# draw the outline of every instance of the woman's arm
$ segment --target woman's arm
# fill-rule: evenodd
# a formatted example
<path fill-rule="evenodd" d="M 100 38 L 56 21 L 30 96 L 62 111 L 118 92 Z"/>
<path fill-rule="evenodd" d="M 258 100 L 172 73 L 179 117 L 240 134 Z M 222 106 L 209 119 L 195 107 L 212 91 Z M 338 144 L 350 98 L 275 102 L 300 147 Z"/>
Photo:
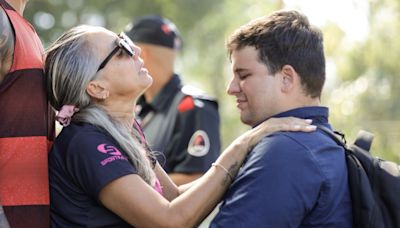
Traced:
<path fill-rule="evenodd" d="M 260 139 L 273 132 L 282 130 L 285 131 L 310 131 L 315 130 L 315 127 L 309 127 L 309 122 L 294 118 L 285 118 L 279 120 L 275 119 L 271 119 L 255 128 L 248 131 L 241 136 L 234 140 L 216 161 L 217 166 L 213 166 L 199 179 L 194 182 L 187 190 L 170 202 L 159 194 L 150 186 L 143 181 L 139 176 L 134 174 L 125 176 L 114 181 L 105 186 L 100 193 L 100 201 L 108 208 L 129 223 L 137 227 L 192 227 L 198 224 L 215 206 L 218 203 L 231 182 L 230 176 L 235 176 L 247 153 Z M 163 189 L 169 197 L 174 197 L 179 193 L 176 186 L 167 184 Z M 158 177 L 162 183 L 169 183 L 164 177 L 165 173 L 160 172 L 158 165 L 156 172 Z M 227 174 L 220 166 L 224 167 L 231 174 Z"/>
<path fill-rule="evenodd" d="M 163 196 L 169 201 L 171 201 L 180 195 L 179 190 L 177 186 L 172 180 L 169 176 L 160 165 L 157 161 L 156 168 L 155 166 L 154 171 L 162 187 L 163 192 Z"/>

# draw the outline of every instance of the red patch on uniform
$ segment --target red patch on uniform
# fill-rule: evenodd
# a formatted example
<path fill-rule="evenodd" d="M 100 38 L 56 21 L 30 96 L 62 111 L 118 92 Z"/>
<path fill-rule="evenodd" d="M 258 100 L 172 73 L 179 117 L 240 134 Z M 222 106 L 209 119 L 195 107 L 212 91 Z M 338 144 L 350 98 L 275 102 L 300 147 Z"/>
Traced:
<path fill-rule="evenodd" d="M 188 96 L 186 97 L 182 100 L 178 106 L 179 113 L 180 112 L 184 112 L 190 110 L 192 110 L 193 109 L 195 105 L 194 106 L 194 101 L 192 97 Z"/>
<path fill-rule="evenodd" d="M 161 27 L 161 28 L 166 35 L 168 35 L 172 32 L 171 31 L 168 25 L 167 24 L 163 24 Z"/>
<path fill-rule="evenodd" d="M 210 142 L 208 136 L 206 132 L 202 130 L 197 130 L 192 136 L 189 142 L 187 151 L 188 151 L 189 154 L 196 157 L 200 157 L 204 156 L 209 152 L 210 146 Z"/>
<path fill-rule="evenodd" d="M 200 135 L 196 136 L 196 137 L 193 144 L 194 146 L 198 145 L 199 146 L 204 146 L 205 144 L 204 139 L 202 135 Z"/>

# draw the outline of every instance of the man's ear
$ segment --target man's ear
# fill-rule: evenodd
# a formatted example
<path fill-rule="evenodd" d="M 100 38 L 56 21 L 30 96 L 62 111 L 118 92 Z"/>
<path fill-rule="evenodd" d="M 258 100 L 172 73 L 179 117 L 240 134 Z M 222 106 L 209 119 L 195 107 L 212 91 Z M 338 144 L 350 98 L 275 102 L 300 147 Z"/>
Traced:
<path fill-rule="evenodd" d="M 298 79 L 298 75 L 294 68 L 290 65 L 285 65 L 282 67 L 281 74 L 281 86 L 281 91 L 284 93 L 288 93 L 293 90 L 293 89 L 299 78 Z"/>
<path fill-rule="evenodd" d="M 109 96 L 109 92 L 106 88 L 103 82 L 95 80 L 94 81 L 90 81 L 87 87 L 86 88 L 86 92 L 92 97 L 99 100 L 103 100 L 107 98 Z"/>

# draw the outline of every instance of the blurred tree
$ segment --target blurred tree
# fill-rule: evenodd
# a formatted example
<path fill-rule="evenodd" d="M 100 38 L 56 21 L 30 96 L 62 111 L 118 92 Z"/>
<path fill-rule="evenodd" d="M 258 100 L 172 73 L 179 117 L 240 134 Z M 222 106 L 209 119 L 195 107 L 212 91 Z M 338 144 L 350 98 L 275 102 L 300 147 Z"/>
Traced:
<path fill-rule="evenodd" d="M 191 0 L 177 0 L 172 3 L 165 0 L 104 0 L 100 1 L 94 0 L 31 0 L 28 5 L 25 15 L 37 28 L 38 33 L 44 43 L 48 44 L 61 34 L 62 32 L 71 27 L 80 24 L 89 24 L 103 26 L 111 30 L 116 31 L 121 30 L 136 17 L 147 14 L 158 14 L 168 18 L 175 22 L 184 35 L 191 30 L 195 24 L 202 20 L 214 8 L 223 3 L 223 1 L 219 1 L 205 0 L 201 1 Z"/>
<path fill-rule="evenodd" d="M 336 90 L 332 92 L 330 101 L 339 107 L 333 115 L 334 122 L 343 129 L 350 133 L 354 137 L 357 130 L 363 128 L 376 134 L 376 139 L 373 148 L 373 152 L 378 156 L 400 162 L 400 154 L 396 153 L 396 148 L 400 147 L 400 103 L 396 100 L 400 95 L 400 75 L 399 75 L 397 58 L 400 52 L 400 42 L 397 40 L 400 35 L 400 2 L 393 0 L 370 0 L 369 20 L 370 30 L 368 37 L 364 41 L 357 44 L 345 52 L 342 52 L 342 56 L 337 59 L 338 73 L 342 80 L 340 87 Z"/>

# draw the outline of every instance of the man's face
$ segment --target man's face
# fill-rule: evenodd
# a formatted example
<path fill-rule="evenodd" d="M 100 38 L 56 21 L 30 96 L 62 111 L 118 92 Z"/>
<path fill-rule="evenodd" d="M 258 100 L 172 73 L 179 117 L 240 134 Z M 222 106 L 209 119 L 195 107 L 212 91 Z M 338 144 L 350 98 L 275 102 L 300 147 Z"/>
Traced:
<path fill-rule="evenodd" d="M 258 52 L 253 46 L 247 46 L 242 49 L 233 51 L 231 57 L 232 63 L 233 77 L 228 87 L 227 92 L 228 94 L 236 97 L 237 106 L 240 111 L 240 117 L 242 122 L 247 125 L 254 126 L 267 118 L 278 113 L 277 111 L 277 107 L 280 90 L 279 76 L 270 74 L 267 66 L 258 60 Z"/>

